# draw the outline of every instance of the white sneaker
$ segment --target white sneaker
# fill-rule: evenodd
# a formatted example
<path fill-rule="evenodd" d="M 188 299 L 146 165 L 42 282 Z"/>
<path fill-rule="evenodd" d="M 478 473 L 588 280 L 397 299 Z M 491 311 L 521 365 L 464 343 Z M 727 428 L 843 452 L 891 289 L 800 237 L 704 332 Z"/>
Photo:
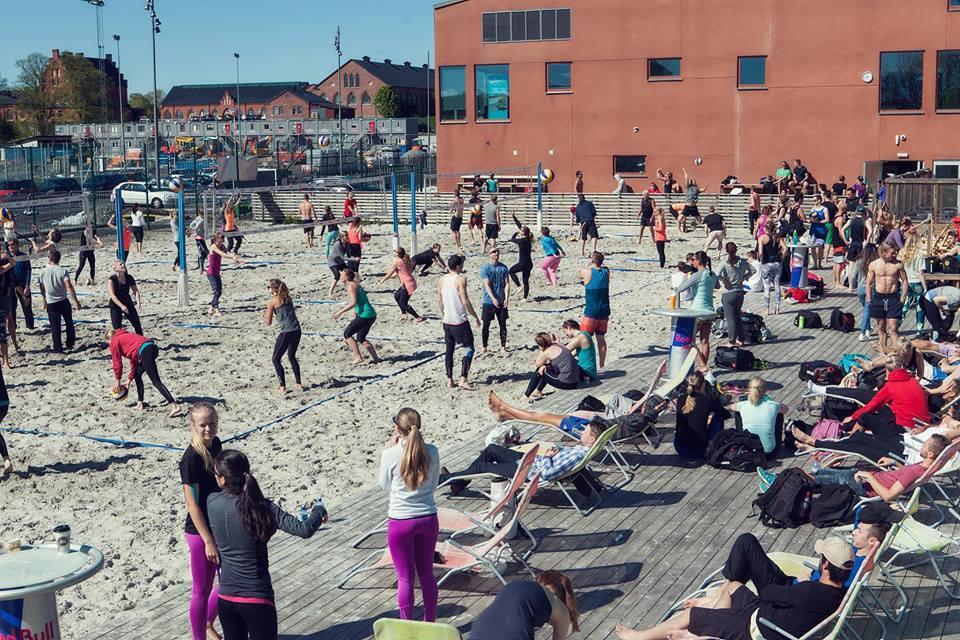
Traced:
<path fill-rule="evenodd" d="M 867 342 L 870 340 L 870 336 L 866 333 L 862 332 L 859 335 L 859 341 L 862 342 Z"/>

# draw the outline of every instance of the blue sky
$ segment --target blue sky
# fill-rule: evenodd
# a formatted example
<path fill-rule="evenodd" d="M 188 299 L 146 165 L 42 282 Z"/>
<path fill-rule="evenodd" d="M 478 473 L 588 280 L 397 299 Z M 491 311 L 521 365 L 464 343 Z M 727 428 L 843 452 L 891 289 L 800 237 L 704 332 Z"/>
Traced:
<path fill-rule="evenodd" d="M 233 53 L 239 52 L 241 81 L 318 81 L 337 68 L 333 42 L 337 24 L 341 26 L 343 58 L 369 56 L 377 61 L 387 57 L 398 64 L 408 60 L 417 65 L 425 63 L 428 49 L 433 63 L 433 0 L 375 0 L 344 2 L 327 0 L 156 0 L 156 11 L 163 25 L 157 39 L 158 87 L 166 91 L 174 84 L 234 82 L 235 76 Z M 15 62 L 34 51 L 48 55 L 53 48 L 95 55 L 97 51 L 95 9 L 81 0 L 3 0 L 4 21 L 8 26 L 0 41 L 0 74 L 13 84 L 17 75 Z M 121 35 L 121 70 L 128 79 L 130 92 L 149 92 L 152 86 L 151 49 L 149 19 L 142 0 L 104 0 L 105 50 L 116 55 L 115 33 Z"/>

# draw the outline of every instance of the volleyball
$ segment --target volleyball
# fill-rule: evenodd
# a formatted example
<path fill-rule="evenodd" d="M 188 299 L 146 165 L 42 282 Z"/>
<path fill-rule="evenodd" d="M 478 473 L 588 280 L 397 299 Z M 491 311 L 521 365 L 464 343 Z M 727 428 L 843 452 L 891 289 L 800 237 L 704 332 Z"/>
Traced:
<path fill-rule="evenodd" d="M 551 183 L 555 177 L 554 173 L 551 169 L 547 168 L 542 170 L 540 175 L 540 179 L 541 183 L 546 184 L 544 185 Z"/>
<path fill-rule="evenodd" d="M 128 389 L 125 385 L 119 385 L 111 390 L 110 394 L 113 399 L 118 400 L 122 400 L 127 395 Z"/>
<path fill-rule="evenodd" d="M 317 143 L 320 148 L 325 148 L 329 147 L 331 141 L 330 136 L 326 135 L 320 135 L 318 139 Z"/>
<path fill-rule="evenodd" d="M 183 181 L 179 178 L 173 178 L 168 185 L 168 189 L 174 193 L 178 193 L 182 190 L 184 186 Z"/>
<path fill-rule="evenodd" d="M 0 220 L 7 222 L 12 221 L 13 217 L 11 213 L 8 209 L 4 208 L 0 208 Z"/>
<path fill-rule="evenodd" d="M 482 204 L 478 203 L 474 205 L 472 212 L 476 215 L 481 215 L 483 210 L 482 208 Z"/>

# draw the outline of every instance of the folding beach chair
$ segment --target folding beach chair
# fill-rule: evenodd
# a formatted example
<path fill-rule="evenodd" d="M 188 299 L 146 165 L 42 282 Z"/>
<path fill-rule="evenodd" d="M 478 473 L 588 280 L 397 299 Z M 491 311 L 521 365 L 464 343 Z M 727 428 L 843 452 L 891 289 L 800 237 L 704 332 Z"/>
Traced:
<path fill-rule="evenodd" d="M 530 468 L 539 450 L 539 444 L 527 450 L 523 458 L 519 461 L 517 471 L 511 481 L 510 488 L 506 495 L 494 505 L 480 513 L 468 514 L 453 508 L 438 507 L 438 517 L 441 531 L 455 534 L 461 534 L 469 530 L 481 528 L 491 532 L 493 528 L 493 520 L 513 502 L 519 490 L 523 486 Z M 387 533 L 387 519 L 379 523 L 377 527 L 364 533 L 351 544 L 352 548 L 357 548 L 364 540 L 378 533 Z M 538 544 L 536 540 L 525 526 L 521 522 L 520 527 L 531 540 L 533 546 L 528 552 L 528 556 Z M 497 478 L 494 474 L 478 474 L 461 479 Z M 448 484 L 450 480 L 438 486 L 438 489 Z M 491 497 L 482 491 L 486 497 Z"/>
<path fill-rule="evenodd" d="M 506 539 L 507 535 L 515 523 L 519 521 L 539 487 L 539 474 L 535 474 L 522 494 L 512 518 L 490 539 L 476 545 L 467 546 L 450 539 L 439 544 L 437 550 L 443 562 L 434 559 L 434 569 L 441 569 L 447 571 L 438 582 L 438 586 L 443 584 L 448 578 L 460 572 L 473 571 L 484 568 L 490 571 L 505 585 L 506 581 L 497 565 L 501 563 L 505 554 L 516 560 L 534 577 L 536 576 L 523 557 L 512 549 Z M 388 548 L 370 554 L 360 562 L 349 570 L 336 586 L 341 589 L 349 579 L 360 573 L 394 566 L 392 559 Z M 381 556 L 373 565 L 364 566 L 377 555 Z"/>
<path fill-rule="evenodd" d="M 389 618 L 382 618 L 374 621 L 373 630 L 375 640 L 462 640 L 462 636 L 456 628 L 446 624 L 407 620 L 401 620 Z"/>

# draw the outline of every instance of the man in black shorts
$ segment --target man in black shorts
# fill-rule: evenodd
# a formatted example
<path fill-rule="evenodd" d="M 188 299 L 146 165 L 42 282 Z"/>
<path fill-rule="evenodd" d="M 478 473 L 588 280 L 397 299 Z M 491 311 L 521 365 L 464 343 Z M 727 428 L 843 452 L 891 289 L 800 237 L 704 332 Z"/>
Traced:
<path fill-rule="evenodd" d="M 495 247 L 499 233 L 500 225 L 500 212 L 497 195 L 492 195 L 489 202 L 483 205 L 482 211 L 484 227 L 484 251 L 487 251 L 488 242 L 491 248 Z"/>
<path fill-rule="evenodd" d="M 872 262 L 868 268 L 866 284 L 866 300 L 871 318 L 877 321 L 878 336 L 880 349 L 884 354 L 896 349 L 899 336 L 898 328 L 908 293 L 909 282 L 903 263 L 897 259 L 899 248 L 889 239 L 880 245 L 879 252 L 880 257 Z M 892 346 L 888 348 L 888 337 Z"/>
<path fill-rule="evenodd" d="M 592 238 L 593 242 L 593 251 L 596 252 L 599 235 L 596 223 L 596 216 L 597 214 L 595 206 L 591 201 L 585 199 L 584 194 L 578 194 L 578 203 L 575 210 L 575 219 L 580 224 L 581 256 L 586 256 L 585 247 L 588 239 Z"/>
<path fill-rule="evenodd" d="M 447 271 L 447 266 L 440 254 L 441 249 L 441 245 L 437 243 L 432 245 L 430 249 L 417 254 L 412 257 L 412 263 L 415 267 L 420 267 L 419 275 L 424 276 L 428 275 L 428 270 L 433 264 L 437 264 L 443 271 Z"/>
<path fill-rule="evenodd" d="M 838 536 L 816 541 L 814 549 L 820 554 L 819 573 L 816 580 L 793 581 L 779 570 L 753 571 L 753 576 L 739 575 L 749 565 L 728 561 L 724 568 L 724 575 L 729 581 L 714 594 L 685 603 L 691 605 L 674 617 L 647 631 L 632 630 L 620 624 L 615 628 L 619 640 L 648 640 L 667 637 L 675 632 L 686 631 L 696 636 L 714 637 L 729 640 L 751 640 L 751 619 L 754 613 L 796 637 L 802 636 L 837 610 L 845 594 L 844 586 L 854 566 L 851 557 L 851 545 Z M 756 588 L 757 595 L 743 584 L 750 578 Z M 774 632 L 763 627 L 767 632 L 766 637 L 772 637 Z"/>

